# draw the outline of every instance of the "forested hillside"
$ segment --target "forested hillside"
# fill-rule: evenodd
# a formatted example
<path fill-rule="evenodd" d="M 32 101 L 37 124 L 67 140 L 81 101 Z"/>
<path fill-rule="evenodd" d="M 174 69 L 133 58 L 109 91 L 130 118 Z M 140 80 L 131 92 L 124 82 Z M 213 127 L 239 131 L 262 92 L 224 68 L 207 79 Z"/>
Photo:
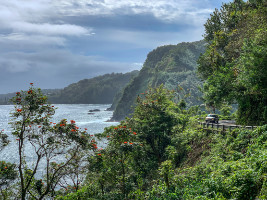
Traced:
<path fill-rule="evenodd" d="M 50 103 L 59 104 L 110 104 L 114 101 L 114 106 L 122 94 L 122 90 L 132 79 L 138 75 L 139 71 L 136 70 L 134 71 L 123 74 L 124 73 L 117 73 L 107 74 L 89 79 L 85 79 L 80 81 L 76 83 L 71 84 L 63 89 L 42 89 L 43 94 L 47 95 Z M 10 93 L 8 94 L 0 94 L 0 105 L 11 104 L 10 99 L 16 95 L 16 93 Z"/>
<path fill-rule="evenodd" d="M 195 70 L 197 65 L 197 61 L 200 54 L 205 52 L 205 41 L 199 41 L 198 42 L 186 43 L 182 43 L 175 45 L 168 45 L 159 47 L 148 54 L 147 58 L 138 76 L 131 81 L 124 90 L 122 95 L 116 106 L 113 117 L 114 120 L 120 120 L 132 113 L 136 98 L 139 95 L 147 90 L 149 86 L 154 87 L 164 84 L 166 88 L 176 91 L 178 98 L 183 99 L 184 97 L 188 105 L 188 106 L 200 104 L 199 97 L 201 96 L 201 92 L 199 91 L 198 86 L 201 86 L 201 81 L 196 76 Z"/>
<path fill-rule="evenodd" d="M 90 79 L 85 79 L 78 82 L 70 85 L 59 92 L 59 93 L 48 96 L 48 98 L 51 103 L 70 104 L 108 104 L 112 103 L 115 95 L 121 90 L 122 90 L 129 81 L 138 74 L 138 71 L 133 71 L 125 74 L 117 73 L 107 74 Z"/>
<path fill-rule="evenodd" d="M 207 51 L 200 57 L 198 71 L 202 78 L 205 82 L 203 87 L 204 97 L 206 104 L 215 108 L 219 108 L 224 104 L 238 103 L 237 121 L 239 124 L 254 125 L 267 123 L 267 17 L 266 0 L 257 0 L 245 2 L 240 0 L 236 0 L 231 4 L 224 4 L 220 10 L 215 10 L 205 25 L 205 39 L 208 43 Z"/>
<path fill-rule="evenodd" d="M 197 119 L 203 116 L 197 106 L 185 110 L 181 103 L 176 104 L 173 100 L 174 94 L 162 87 L 150 89 L 143 95 L 139 97 L 132 117 L 120 122 L 118 126 L 107 128 L 104 133 L 98 135 L 98 139 L 109 141 L 104 149 L 96 147 L 94 154 L 88 154 L 87 176 L 82 186 L 75 183 L 61 190 L 57 199 L 61 200 L 88 199 L 96 200 L 101 199 L 105 200 L 112 199 L 116 200 L 125 199 L 156 200 L 189 200 L 193 199 L 204 200 L 225 200 L 229 199 L 244 200 L 258 199 L 265 200 L 267 196 L 267 183 L 266 174 L 267 170 L 266 153 L 267 126 L 261 126 L 253 130 L 239 129 L 232 131 L 220 131 L 216 133 L 207 130 L 203 130 L 197 126 Z"/>
<path fill-rule="evenodd" d="M 19 163 L 0 161 L 0 190 L 2 199 L 13 199 L 102 200 L 124 200 L 128 199 L 145 200 L 267 200 L 267 169 L 266 78 L 266 19 L 267 5 L 265 0 L 236 0 L 222 6 L 221 10 L 215 10 L 205 25 L 208 45 L 205 51 L 204 41 L 160 47 L 150 53 L 139 75 L 135 77 L 125 89 L 115 112 L 119 112 L 121 118 L 135 101 L 135 106 L 132 116 L 121 121 L 118 125 L 109 127 L 102 133 L 93 135 L 78 127 L 75 121 L 64 119 L 57 123 L 51 123 L 55 109 L 53 105 L 48 104 L 47 99 L 40 90 L 32 86 L 26 91 L 17 92 L 12 101 L 15 106 L 12 115 L 13 134 L 18 150 Z M 198 83 L 194 71 L 198 57 L 201 52 L 205 52 L 200 56 L 198 72 L 205 81 L 203 88 L 205 101 L 208 106 L 218 108 L 224 104 L 235 102 L 239 104 L 237 117 L 240 122 L 260 125 L 237 127 L 233 129 L 210 129 L 199 126 L 198 121 L 207 115 L 197 106 L 188 106 L 194 104 L 193 92 Z M 29 149 L 24 144 L 30 144 L 34 153 L 31 159 L 26 159 L 24 152 Z M 79 84 L 72 84 L 73 89 L 80 90 Z M 40 168 L 41 161 L 46 163 L 45 170 Z M 189 81 L 189 93 L 183 82 Z M 5 143 L 0 141 L 0 147 L 11 144 Z M 41 169 L 42 177 L 35 175 Z M 169 84 L 175 88 L 166 89 Z M 106 79 L 113 75 L 105 75 Z M 0 133 L 4 137 L 4 129 Z M 187 106 L 184 99 L 188 99 Z M 147 87 L 159 85 L 159 87 Z"/>

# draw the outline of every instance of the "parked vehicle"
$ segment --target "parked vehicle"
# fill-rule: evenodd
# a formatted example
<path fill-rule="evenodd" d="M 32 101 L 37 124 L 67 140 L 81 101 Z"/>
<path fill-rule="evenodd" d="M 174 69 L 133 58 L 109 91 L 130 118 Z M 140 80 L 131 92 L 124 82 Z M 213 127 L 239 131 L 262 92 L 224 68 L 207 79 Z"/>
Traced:
<path fill-rule="evenodd" d="M 205 120 L 207 124 L 208 123 L 218 123 L 219 119 L 218 115 L 214 114 L 208 114 L 208 115 Z"/>

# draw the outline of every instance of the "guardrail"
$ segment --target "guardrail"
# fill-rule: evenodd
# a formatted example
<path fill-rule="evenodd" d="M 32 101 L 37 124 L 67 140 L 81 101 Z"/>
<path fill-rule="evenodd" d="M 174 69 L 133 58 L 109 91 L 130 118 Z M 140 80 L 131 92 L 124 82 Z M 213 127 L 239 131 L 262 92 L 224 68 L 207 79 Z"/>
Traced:
<path fill-rule="evenodd" d="M 249 126 L 233 125 L 220 124 L 210 123 L 202 122 L 198 122 L 202 129 L 205 129 L 219 131 L 230 131 L 237 128 L 241 128 L 246 129 L 253 130 L 257 128 L 257 126 Z"/>

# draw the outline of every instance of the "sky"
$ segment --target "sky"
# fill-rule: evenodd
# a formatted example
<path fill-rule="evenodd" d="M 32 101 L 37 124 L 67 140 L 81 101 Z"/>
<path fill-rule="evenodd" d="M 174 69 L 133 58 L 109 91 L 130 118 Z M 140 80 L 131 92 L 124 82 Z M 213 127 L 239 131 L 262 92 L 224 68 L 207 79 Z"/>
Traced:
<path fill-rule="evenodd" d="M 70 84 L 86 78 L 90 78 L 108 73 L 124 73 L 134 70 L 140 70 L 148 53 L 159 46 L 184 42 L 189 42 L 201 40 L 204 33 L 203 25 L 215 8 L 220 8 L 223 3 L 231 2 L 228 0 L 0 0 L 0 94 L 25 90 L 33 83 L 36 87 L 44 89 L 64 88 Z"/>

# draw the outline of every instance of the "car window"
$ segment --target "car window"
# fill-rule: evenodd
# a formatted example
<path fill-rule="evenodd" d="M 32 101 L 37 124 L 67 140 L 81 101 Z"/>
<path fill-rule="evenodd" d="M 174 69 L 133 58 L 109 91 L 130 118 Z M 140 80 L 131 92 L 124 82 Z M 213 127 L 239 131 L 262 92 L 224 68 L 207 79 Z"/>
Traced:
<path fill-rule="evenodd" d="M 215 115 L 209 114 L 208 117 L 217 117 L 217 115 Z"/>

